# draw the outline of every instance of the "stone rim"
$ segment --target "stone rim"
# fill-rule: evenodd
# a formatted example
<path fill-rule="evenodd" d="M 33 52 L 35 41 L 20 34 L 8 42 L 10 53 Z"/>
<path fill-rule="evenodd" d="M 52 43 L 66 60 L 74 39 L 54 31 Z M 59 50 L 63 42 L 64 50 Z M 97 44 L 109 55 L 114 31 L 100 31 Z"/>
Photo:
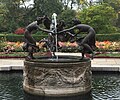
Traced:
<path fill-rule="evenodd" d="M 80 57 L 76 56 L 58 56 L 58 60 L 57 58 L 48 57 L 46 56 L 42 56 L 36 59 L 28 59 L 30 60 L 26 59 L 26 61 L 34 62 L 47 63 L 56 63 L 54 62 L 59 63 L 69 63 L 74 62 L 72 63 L 77 62 L 85 62 L 91 60 L 88 58 L 80 59 Z"/>

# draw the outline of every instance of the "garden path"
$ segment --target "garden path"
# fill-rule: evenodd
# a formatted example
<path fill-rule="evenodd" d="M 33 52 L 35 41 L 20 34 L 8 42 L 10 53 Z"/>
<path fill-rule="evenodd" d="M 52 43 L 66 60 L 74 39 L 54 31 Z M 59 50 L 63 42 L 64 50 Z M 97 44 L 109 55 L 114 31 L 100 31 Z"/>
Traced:
<path fill-rule="evenodd" d="M 120 72 L 120 59 L 118 58 L 93 58 L 95 59 L 91 60 L 91 66 L 93 71 L 116 71 Z M 24 65 L 24 59 L 0 59 L 0 71 L 6 70 L 4 71 L 15 70 L 22 70 Z M 72 53 L 66 54 L 66 53 L 63 55 L 71 55 L 69 54 L 74 55 L 81 55 L 77 53 L 73 53 L 71 54 Z M 61 55 L 59 52 L 58 55 Z"/>

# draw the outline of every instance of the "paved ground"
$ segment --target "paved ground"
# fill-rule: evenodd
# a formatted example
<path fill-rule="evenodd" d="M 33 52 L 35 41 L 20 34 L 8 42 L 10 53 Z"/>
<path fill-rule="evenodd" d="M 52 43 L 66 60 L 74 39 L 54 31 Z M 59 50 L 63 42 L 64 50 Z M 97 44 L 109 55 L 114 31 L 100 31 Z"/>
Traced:
<path fill-rule="evenodd" d="M 97 59 L 93 59 L 91 64 L 92 66 L 92 70 L 95 71 L 119 71 L 120 73 L 120 59 L 116 58 L 118 59 L 108 58 L 95 58 Z"/>
<path fill-rule="evenodd" d="M 118 59 L 108 58 L 93 58 L 95 59 L 91 60 L 91 66 L 93 71 L 119 71 L 120 73 L 120 59 L 116 58 Z M 7 70 L 5 71 L 14 70 L 22 70 L 24 65 L 24 59 L 0 59 L 0 71 Z"/>

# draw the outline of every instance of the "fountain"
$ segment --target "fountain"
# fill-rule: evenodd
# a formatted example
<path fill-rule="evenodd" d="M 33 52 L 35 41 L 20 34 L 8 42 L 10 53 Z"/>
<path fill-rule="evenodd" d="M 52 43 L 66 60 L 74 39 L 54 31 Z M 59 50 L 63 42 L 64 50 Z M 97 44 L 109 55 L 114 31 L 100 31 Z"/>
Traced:
<path fill-rule="evenodd" d="M 52 19 L 52 24 L 54 28 L 51 31 L 55 34 L 53 35 L 52 35 L 54 39 L 53 38 L 56 47 L 56 51 L 54 51 L 53 50 L 53 54 L 51 57 L 45 56 L 40 56 L 34 59 L 25 59 L 24 64 L 24 72 L 23 76 L 24 76 L 23 88 L 25 92 L 25 93 L 36 96 L 53 97 L 66 97 L 75 96 L 83 94 L 83 95 L 88 94 L 91 90 L 91 79 L 92 75 L 91 70 L 91 61 L 90 59 L 85 57 L 81 59 L 80 58 L 79 56 L 70 56 L 60 55 L 62 56 L 55 55 L 55 53 L 54 52 L 58 51 L 57 46 L 57 41 L 56 18 L 57 15 L 55 13 L 52 15 L 53 21 Z M 91 100 L 90 98 L 86 100 Z M 70 99 L 68 100 L 72 100 L 74 99 Z M 35 100 L 37 100 L 36 98 Z M 52 53 L 52 50 L 51 51 Z"/>

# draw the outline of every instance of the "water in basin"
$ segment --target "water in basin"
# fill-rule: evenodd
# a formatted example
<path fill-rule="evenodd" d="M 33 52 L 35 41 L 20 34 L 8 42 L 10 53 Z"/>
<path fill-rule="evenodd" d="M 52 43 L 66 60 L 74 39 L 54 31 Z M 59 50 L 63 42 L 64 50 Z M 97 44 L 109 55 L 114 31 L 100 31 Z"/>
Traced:
<path fill-rule="evenodd" d="M 97 73 L 99 74 L 93 73 L 92 80 L 92 97 L 93 99 L 91 100 L 120 100 L 120 74 L 114 73 L 115 74 L 111 73 L 106 72 L 106 73 L 102 74 L 104 73 Z M 24 94 L 22 86 L 23 78 L 23 73 L 21 72 L 0 72 L 0 100 L 24 100 Z"/>

